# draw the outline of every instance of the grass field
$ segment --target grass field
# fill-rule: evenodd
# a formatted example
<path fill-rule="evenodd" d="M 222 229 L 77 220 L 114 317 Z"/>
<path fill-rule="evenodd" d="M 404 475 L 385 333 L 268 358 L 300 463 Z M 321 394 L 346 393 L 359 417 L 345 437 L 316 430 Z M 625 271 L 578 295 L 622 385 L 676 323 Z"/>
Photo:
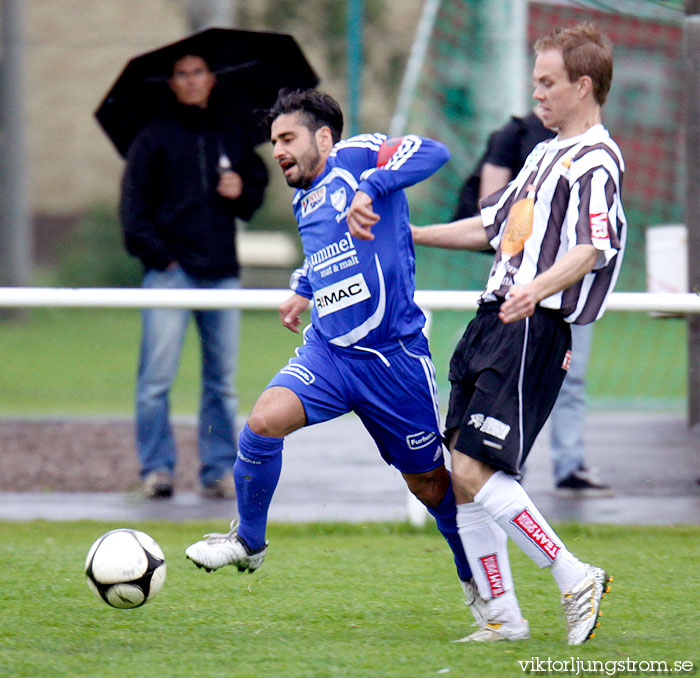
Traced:
<path fill-rule="evenodd" d="M 132 414 L 140 331 L 139 312 L 134 310 L 105 310 L 44 309 L 31 311 L 26 322 L 0 323 L 0 355 L 4 356 L 0 370 L 0 413 L 14 415 L 31 414 L 107 414 L 128 415 Z M 283 329 L 275 312 L 246 311 L 243 320 L 237 386 L 242 411 L 249 411 L 255 399 L 276 371 L 283 366 L 301 341 L 300 336 Z M 191 322 L 177 379 L 171 394 L 172 412 L 189 414 L 197 411 L 200 385 L 199 345 L 194 324 Z"/>
<path fill-rule="evenodd" d="M 548 573 L 537 569 L 518 551 L 513 554 L 513 567 L 523 611 L 531 622 L 531 641 L 478 647 L 449 642 L 473 631 L 446 545 L 434 528 L 418 530 L 399 524 L 270 526 L 271 549 L 261 570 L 244 576 L 229 567 L 208 575 L 184 559 L 183 548 L 203 533 L 225 526 L 206 524 L 139 523 L 132 525 L 153 535 L 165 552 L 169 572 L 162 592 L 146 606 L 132 610 L 113 610 L 88 591 L 83 574 L 85 554 L 95 538 L 118 524 L 91 522 L 57 523 L 0 523 L 0 589 L 2 596 L 0 635 L 0 676 L 38 678 L 177 676 L 252 678 L 420 678 L 440 675 L 485 678 L 522 675 L 518 660 L 579 658 L 583 661 L 691 661 L 698 667 L 697 621 L 698 573 L 700 566 L 700 527 L 631 527 L 559 525 L 561 535 L 581 557 L 605 566 L 615 577 L 611 594 L 603 602 L 603 623 L 595 639 L 576 649 L 568 647 L 556 587 Z"/>
<path fill-rule="evenodd" d="M 140 328 L 138 311 L 128 310 L 64 309 L 38 310 L 29 311 L 26 322 L 0 322 L 0 354 L 3 358 L 0 368 L 0 412 L 4 415 L 55 415 L 98 414 L 131 415 Z M 642 313 L 608 313 L 596 326 L 593 351 L 589 367 L 589 398 L 591 403 L 612 401 L 616 404 L 659 409 L 682 409 L 686 391 L 686 331 L 682 319 L 656 319 Z M 241 413 L 249 412 L 255 399 L 271 377 L 287 360 L 301 341 L 300 337 L 282 328 L 274 311 L 245 311 L 243 320 L 237 384 Z M 447 374 L 449 358 L 471 314 L 451 312 L 435 313 L 431 336 L 431 344 L 443 403 L 447 401 Z M 193 324 L 185 346 L 179 375 L 172 392 L 172 408 L 175 413 L 191 414 L 196 411 L 199 394 L 199 348 Z"/>

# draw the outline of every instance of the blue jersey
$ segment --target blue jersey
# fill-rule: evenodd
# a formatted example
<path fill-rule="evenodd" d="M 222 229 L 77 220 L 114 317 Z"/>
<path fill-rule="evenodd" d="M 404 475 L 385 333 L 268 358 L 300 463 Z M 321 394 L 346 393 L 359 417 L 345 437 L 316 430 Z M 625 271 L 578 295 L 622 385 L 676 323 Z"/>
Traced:
<path fill-rule="evenodd" d="M 302 242 L 305 259 L 303 266 L 292 275 L 291 287 L 298 294 L 312 300 L 311 322 L 320 337 L 331 344 L 346 347 L 356 346 L 379 348 L 399 338 L 415 334 L 422 329 L 426 318 L 413 300 L 415 289 L 415 257 L 409 225 L 408 203 L 403 189 L 428 178 L 450 158 L 449 150 L 439 142 L 413 135 L 390 140 L 384 134 L 364 134 L 337 143 L 328 158 L 323 171 L 308 189 L 297 189 L 293 199 L 293 206 Z M 372 229 L 374 240 L 356 240 L 351 237 L 347 224 L 347 212 L 357 190 L 367 193 L 373 199 L 373 209 L 381 218 Z"/>

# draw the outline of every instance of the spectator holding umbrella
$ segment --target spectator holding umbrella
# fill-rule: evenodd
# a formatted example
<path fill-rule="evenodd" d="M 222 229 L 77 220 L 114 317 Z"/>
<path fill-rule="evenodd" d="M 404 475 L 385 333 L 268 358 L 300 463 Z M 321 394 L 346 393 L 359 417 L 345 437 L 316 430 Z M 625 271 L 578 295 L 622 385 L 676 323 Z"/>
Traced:
<path fill-rule="evenodd" d="M 250 121 L 230 119 L 209 102 L 217 80 L 202 56 L 190 53 L 175 61 L 168 83 L 176 100 L 169 114 L 147 125 L 129 146 L 122 185 L 120 212 L 127 252 L 140 259 L 144 267 L 143 288 L 234 289 L 240 286 L 235 234 L 237 217 L 248 221 L 262 202 L 268 176 L 264 163 L 253 150 L 255 143 Z M 136 436 L 144 491 L 147 497 L 166 497 L 172 495 L 176 450 L 169 419 L 169 392 L 176 373 L 190 315 L 194 315 L 201 343 L 202 367 L 202 392 L 199 417 L 198 441 L 202 495 L 212 498 L 234 497 L 232 467 L 236 457 L 234 379 L 240 320 L 240 309 L 195 310 L 183 309 L 144 309 L 136 398 Z"/>
<path fill-rule="evenodd" d="M 293 37 L 282 33 L 210 28 L 130 59 L 94 114 L 126 164 L 122 184 L 120 211 L 126 248 L 144 264 L 144 288 L 195 289 L 233 289 L 239 287 L 239 267 L 236 245 L 236 220 L 248 220 L 261 205 L 268 179 L 265 165 L 253 149 L 266 138 L 258 117 L 273 104 L 281 87 L 313 87 L 319 81 Z M 240 310 L 145 309 L 142 314 L 143 325 L 136 397 L 136 434 L 144 492 L 148 498 L 171 496 L 177 451 L 169 420 L 169 396 L 189 320 L 194 315 L 201 342 L 202 382 L 198 437 L 202 494 L 213 499 L 234 497 L 232 469 L 236 457 L 234 377 L 238 346 Z"/>

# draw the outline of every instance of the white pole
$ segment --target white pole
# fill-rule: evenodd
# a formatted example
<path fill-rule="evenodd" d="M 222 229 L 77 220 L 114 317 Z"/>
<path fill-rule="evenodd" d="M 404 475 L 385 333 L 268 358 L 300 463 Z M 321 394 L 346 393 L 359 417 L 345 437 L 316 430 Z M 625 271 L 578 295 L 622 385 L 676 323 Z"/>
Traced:
<path fill-rule="evenodd" d="M 176 290 L 129 288 L 52 288 L 30 287 L 0 287 L 0 307 L 82 307 L 105 308 L 182 308 L 205 309 L 228 308 L 255 309 L 275 309 L 291 294 L 289 289 L 197 290 Z M 610 294 L 607 307 L 610 311 L 652 312 L 690 314 L 700 314 L 700 295 L 693 293 L 666 293 L 620 292 Z M 475 310 L 481 291 L 443 290 L 420 290 L 415 293 L 415 301 L 425 311 L 452 310 Z"/>
<path fill-rule="evenodd" d="M 400 136 L 405 128 L 408 113 L 420 72 L 424 62 L 434 23 L 440 4 L 440 0 L 426 0 L 421 15 L 402 82 L 395 111 L 389 126 L 389 135 L 393 137 Z"/>
<path fill-rule="evenodd" d="M 237 0 L 189 0 L 187 7 L 187 14 L 188 20 L 191 30 L 198 31 L 213 27 L 232 27 L 236 25 L 238 4 Z"/>
<path fill-rule="evenodd" d="M 25 0 L 1 0 L 0 5 L 0 100 L 0 199 L 2 203 L 0 214 L 0 284 L 13 285 L 22 285 L 27 283 L 30 276 L 32 263 L 31 223 L 31 209 L 29 195 L 28 167 L 25 55 Z"/>

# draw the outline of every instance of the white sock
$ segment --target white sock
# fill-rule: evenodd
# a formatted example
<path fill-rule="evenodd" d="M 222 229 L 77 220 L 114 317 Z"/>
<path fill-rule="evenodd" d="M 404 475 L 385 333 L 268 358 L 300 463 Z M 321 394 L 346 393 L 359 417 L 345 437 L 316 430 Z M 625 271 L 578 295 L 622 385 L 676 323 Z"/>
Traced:
<path fill-rule="evenodd" d="M 573 583 L 585 575 L 584 565 L 568 551 L 563 543 L 536 507 L 520 483 L 501 470 L 490 477 L 475 497 L 475 502 L 481 505 L 493 518 L 513 541 L 540 567 L 550 567 L 553 575 L 562 593 L 570 591 Z"/>
<path fill-rule="evenodd" d="M 519 621 L 522 617 L 514 587 L 507 549 L 507 535 L 495 522 L 483 508 L 475 503 L 457 505 L 457 523 L 459 534 L 467 556 L 479 594 L 485 600 L 492 601 L 491 608 L 494 618 L 503 621 Z"/>
<path fill-rule="evenodd" d="M 584 564 L 570 552 L 566 549 L 562 549 L 558 554 L 553 564 L 551 565 L 550 570 L 562 594 L 569 593 L 583 576 L 585 576 L 586 572 Z"/>

